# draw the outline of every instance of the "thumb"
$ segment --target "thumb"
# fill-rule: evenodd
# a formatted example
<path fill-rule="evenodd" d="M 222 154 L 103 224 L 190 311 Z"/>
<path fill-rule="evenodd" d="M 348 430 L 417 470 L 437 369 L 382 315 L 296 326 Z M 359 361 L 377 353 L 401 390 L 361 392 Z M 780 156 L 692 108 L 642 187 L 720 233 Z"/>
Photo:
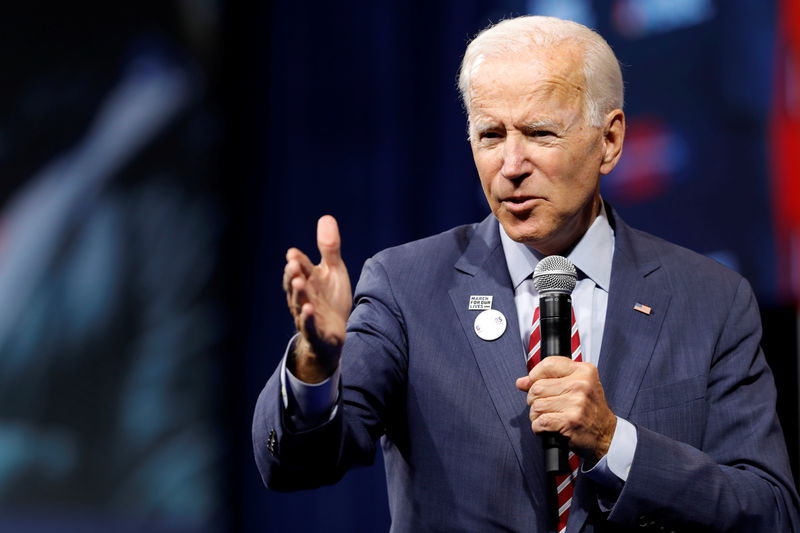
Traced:
<path fill-rule="evenodd" d="M 317 229 L 317 245 L 321 256 L 322 262 L 331 267 L 336 266 L 342 263 L 340 251 L 341 245 L 341 241 L 337 223 L 335 218 L 329 215 L 325 215 L 318 220 Z"/>
<path fill-rule="evenodd" d="M 544 357 L 534 368 L 530 375 L 531 378 L 535 380 L 549 378 L 559 378 L 564 377 L 572 373 L 575 369 L 576 363 L 568 357 L 563 356 Z"/>

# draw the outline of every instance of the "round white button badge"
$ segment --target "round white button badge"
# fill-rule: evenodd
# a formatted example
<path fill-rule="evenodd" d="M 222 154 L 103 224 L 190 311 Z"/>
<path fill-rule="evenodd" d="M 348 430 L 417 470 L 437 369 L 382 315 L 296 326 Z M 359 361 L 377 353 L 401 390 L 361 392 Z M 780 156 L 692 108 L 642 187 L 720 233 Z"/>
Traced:
<path fill-rule="evenodd" d="M 474 323 L 474 329 L 479 338 L 488 341 L 493 341 L 500 337 L 506 331 L 507 321 L 503 314 L 497 310 L 493 309 L 489 309 L 483 311 L 476 316 Z"/>

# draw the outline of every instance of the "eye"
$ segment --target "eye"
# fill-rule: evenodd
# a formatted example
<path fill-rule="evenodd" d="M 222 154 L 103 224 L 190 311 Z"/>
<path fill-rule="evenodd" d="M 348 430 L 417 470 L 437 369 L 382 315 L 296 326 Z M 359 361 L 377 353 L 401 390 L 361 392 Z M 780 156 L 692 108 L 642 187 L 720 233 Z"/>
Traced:
<path fill-rule="evenodd" d="M 504 136 L 503 132 L 493 129 L 486 129 L 478 132 L 478 141 L 482 143 L 489 144 L 494 144 L 502 140 Z"/>
<path fill-rule="evenodd" d="M 547 130 L 533 130 L 529 135 L 533 137 L 548 137 L 555 136 L 555 133 L 551 131 Z"/>

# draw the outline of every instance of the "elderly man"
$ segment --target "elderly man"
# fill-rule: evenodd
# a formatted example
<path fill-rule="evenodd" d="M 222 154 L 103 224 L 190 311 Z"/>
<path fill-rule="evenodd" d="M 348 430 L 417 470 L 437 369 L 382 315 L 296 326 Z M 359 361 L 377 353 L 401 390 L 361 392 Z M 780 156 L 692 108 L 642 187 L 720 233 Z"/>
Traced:
<path fill-rule="evenodd" d="M 351 315 L 351 293 L 335 220 L 322 217 L 317 228 L 321 263 L 315 266 L 299 249 L 289 249 L 283 283 L 299 333 L 259 398 L 252 427 L 257 462 L 266 484 L 277 490 L 309 488 L 337 481 L 351 465 L 372 462 L 377 439 L 382 438 L 393 531 L 622 531 L 647 529 L 688 531 L 789 531 L 798 526 L 798 502 L 775 409 L 775 387 L 759 346 L 760 324 L 754 299 L 746 280 L 712 261 L 628 227 L 599 196 L 599 177 L 612 171 L 621 155 L 625 130 L 620 69 L 611 49 L 600 36 L 579 24 L 546 17 L 525 17 L 502 22 L 477 35 L 465 53 L 460 78 L 474 160 L 493 215 L 479 223 L 381 252 L 364 264 Z M 545 357 L 526 374 L 526 358 L 539 358 L 530 335 L 536 335 L 538 293 L 530 278 L 538 261 L 552 254 L 566 255 L 578 269 L 578 282 L 572 296 L 580 346 L 573 357 Z M 581 463 L 570 476 L 554 477 L 545 471 L 541 433 L 560 433 Z M 481 313 L 491 308 L 493 322 L 482 322 Z"/>

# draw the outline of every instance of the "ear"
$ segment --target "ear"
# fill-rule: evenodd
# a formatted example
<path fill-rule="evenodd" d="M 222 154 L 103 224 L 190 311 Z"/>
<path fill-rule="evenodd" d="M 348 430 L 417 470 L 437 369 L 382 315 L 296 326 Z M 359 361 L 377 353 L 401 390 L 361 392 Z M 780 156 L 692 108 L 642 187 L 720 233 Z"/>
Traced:
<path fill-rule="evenodd" d="M 620 109 L 615 109 L 606 115 L 603 128 L 603 156 L 599 172 L 603 175 L 609 174 L 615 167 L 621 157 L 626 125 L 624 112 Z"/>

